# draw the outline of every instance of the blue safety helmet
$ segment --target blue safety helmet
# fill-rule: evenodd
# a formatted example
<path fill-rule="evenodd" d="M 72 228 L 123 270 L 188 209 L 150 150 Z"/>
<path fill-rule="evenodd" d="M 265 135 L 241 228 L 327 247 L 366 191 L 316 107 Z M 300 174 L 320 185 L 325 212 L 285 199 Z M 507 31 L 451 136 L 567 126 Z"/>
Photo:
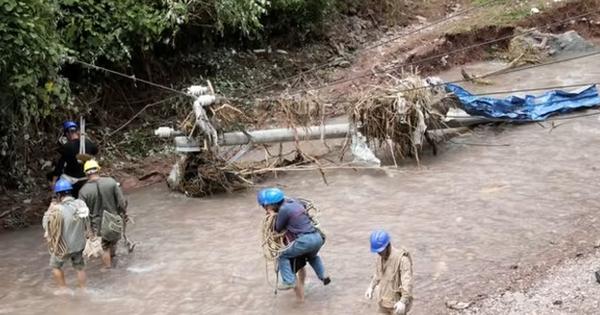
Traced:
<path fill-rule="evenodd" d="M 63 132 L 71 131 L 75 131 L 79 130 L 79 126 L 73 121 L 68 121 L 63 124 Z"/>
<path fill-rule="evenodd" d="M 74 189 L 73 188 L 69 181 L 68 181 L 64 179 L 60 179 L 55 183 L 54 192 L 55 194 L 59 194 L 58 193 L 71 191 Z"/>
<path fill-rule="evenodd" d="M 265 192 L 269 189 L 261 189 L 257 194 L 257 201 L 260 206 L 264 206 L 265 204 Z"/>
<path fill-rule="evenodd" d="M 375 253 L 379 253 L 386 249 L 390 242 L 391 238 L 390 234 L 386 231 L 382 229 L 376 229 L 371 233 L 370 238 L 370 244 L 371 252 Z"/>
<path fill-rule="evenodd" d="M 263 198 L 264 205 L 269 205 L 276 204 L 280 202 L 285 199 L 285 194 L 281 189 L 275 188 L 267 188 L 269 189 L 265 189 L 264 194 L 264 200 Z"/>

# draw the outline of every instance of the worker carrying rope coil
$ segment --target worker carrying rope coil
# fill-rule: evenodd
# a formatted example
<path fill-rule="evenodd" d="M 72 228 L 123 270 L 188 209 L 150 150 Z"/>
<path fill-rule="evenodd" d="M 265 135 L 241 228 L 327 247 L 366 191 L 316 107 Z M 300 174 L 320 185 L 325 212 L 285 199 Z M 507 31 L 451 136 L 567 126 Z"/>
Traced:
<path fill-rule="evenodd" d="M 325 241 L 324 235 L 307 212 L 307 208 L 311 203 L 305 200 L 306 204 L 293 198 L 286 198 L 285 193 L 277 188 L 269 188 L 259 192 L 257 198 L 260 205 L 268 212 L 263 222 L 263 248 L 266 259 L 276 261 L 276 265 L 282 279 L 282 284 L 277 285 L 278 290 L 297 289 L 295 272 L 302 268 L 293 268 L 292 263 L 302 264 L 302 259 L 310 264 L 320 280 L 327 286 L 331 281 L 327 275 L 326 277 L 324 264 L 318 254 Z"/>
<path fill-rule="evenodd" d="M 74 269 L 77 271 L 78 285 L 80 290 L 84 290 L 86 282 L 86 276 L 84 271 L 85 265 L 83 255 L 83 251 L 86 245 L 86 227 L 89 214 L 89 210 L 85 203 L 80 200 L 76 200 L 72 195 L 73 186 L 66 179 L 59 179 L 54 186 L 54 192 L 58 198 L 59 202 L 53 202 L 44 215 L 42 222 L 49 251 L 51 255 L 50 261 L 50 265 L 53 269 L 53 275 L 56 282 L 61 290 L 67 290 L 66 286 L 65 275 L 62 269 L 65 261 L 70 260 Z"/>

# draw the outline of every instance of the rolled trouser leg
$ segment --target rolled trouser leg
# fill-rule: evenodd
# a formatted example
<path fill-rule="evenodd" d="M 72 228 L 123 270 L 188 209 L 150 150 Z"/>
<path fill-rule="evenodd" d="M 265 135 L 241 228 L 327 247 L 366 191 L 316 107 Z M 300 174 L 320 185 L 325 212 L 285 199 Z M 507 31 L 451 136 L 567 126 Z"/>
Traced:
<path fill-rule="evenodd" d="M 285 257 L 284 258 L 283 255 L 278 258 L 278 266 L 279 270 L 282 280 L 283 284 L 289 286 L 295 286 L 295 274 L 293 273 L 289 258 Z"/>
<path fill-rule="evenodd" d="M 394 309 L 392 308 L 387 308 L 379 306 L 378 305 L 378 309 L 376 314 L 380 314 L 393 315 L 394 313 Z"/>
<path fill-rule="evenodd" d="M 318 253 L 321 248 L 323 244 L 323 240 L 319 233 L 314 233 L 306 235 L 306 239 L 307 247 L 311 249 L 310 253 L 308 255 L 308 261 L 311 266 L 317 275 L 319 279 L 323 281 L 325 278 L 325 268 L 321 258 Z"/>

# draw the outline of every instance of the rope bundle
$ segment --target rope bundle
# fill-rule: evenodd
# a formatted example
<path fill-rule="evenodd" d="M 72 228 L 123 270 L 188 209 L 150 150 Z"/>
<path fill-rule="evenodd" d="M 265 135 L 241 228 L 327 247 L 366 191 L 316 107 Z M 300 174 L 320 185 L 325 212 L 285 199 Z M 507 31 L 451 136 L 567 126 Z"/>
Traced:
<path fill-rule="evenodd" d="M 47 239 L 46 237 L 49 252 L 57 257 L 63 257 L 66 253 L 67 249 L 64 241 L 62 237 L 62 226 L 63 222 L 61 210 L 60 206 L 52 204 L 48 210 L 47 233 Z"/>
<path fill-rule="evenodd" d="M 277 218 L 277 214 L 270 214 L 268 213 L 263 219 L 261 226 L 261 233 L 263 253 L 265 260 L 265 265 L 267 272 L 267 282 L 268 280 L 268 262 L 274 262 L 274 272 L 278 282 L 278 268 L 277 259 L 287 247 L 285 244 L 285 235 L 287 231 L 286 229 L 279 233 L 275 231 L 275 223 Z M 317 219 L 320 214 L 320 211 L 310 200 L 302 198 L 294 198 L 298 201 L 303 204 L 315 228 L 321 233 L 320 226 Z"/>
<path fill-rule="evenodd" d="M 277 218 L 277 214 L 267 214 L 264 218 L 261 225 L 261 230 L 263 254 L 264 258 L 268 261 L 276 261 L 280 254 L 287 246 L 284 244 L 286 229 L 279 233 L 275 231 L 275 223 Z M 316 208 L 313 202 L 307 199 L 301 198 L 294 198 L 304 205 L 308 214 L 312 221 L 315 228 L 320 229 L 320 225 L 317 217 L 320 215 L 320 210 Z"/>

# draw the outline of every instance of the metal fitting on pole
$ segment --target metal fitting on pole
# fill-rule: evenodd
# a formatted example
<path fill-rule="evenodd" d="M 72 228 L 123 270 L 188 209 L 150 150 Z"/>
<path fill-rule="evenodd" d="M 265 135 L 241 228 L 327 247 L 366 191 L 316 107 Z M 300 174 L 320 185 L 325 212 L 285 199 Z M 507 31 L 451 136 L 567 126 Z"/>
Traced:
<path fill-rule="evenodd" d="M 163 138 L 167 138 L 169 137 L 183 135 L 183 132 L 181 131 L 175 130 L 171 127 L 160 127 L 154 131 L 154 134 L 159 137 Z"/>

